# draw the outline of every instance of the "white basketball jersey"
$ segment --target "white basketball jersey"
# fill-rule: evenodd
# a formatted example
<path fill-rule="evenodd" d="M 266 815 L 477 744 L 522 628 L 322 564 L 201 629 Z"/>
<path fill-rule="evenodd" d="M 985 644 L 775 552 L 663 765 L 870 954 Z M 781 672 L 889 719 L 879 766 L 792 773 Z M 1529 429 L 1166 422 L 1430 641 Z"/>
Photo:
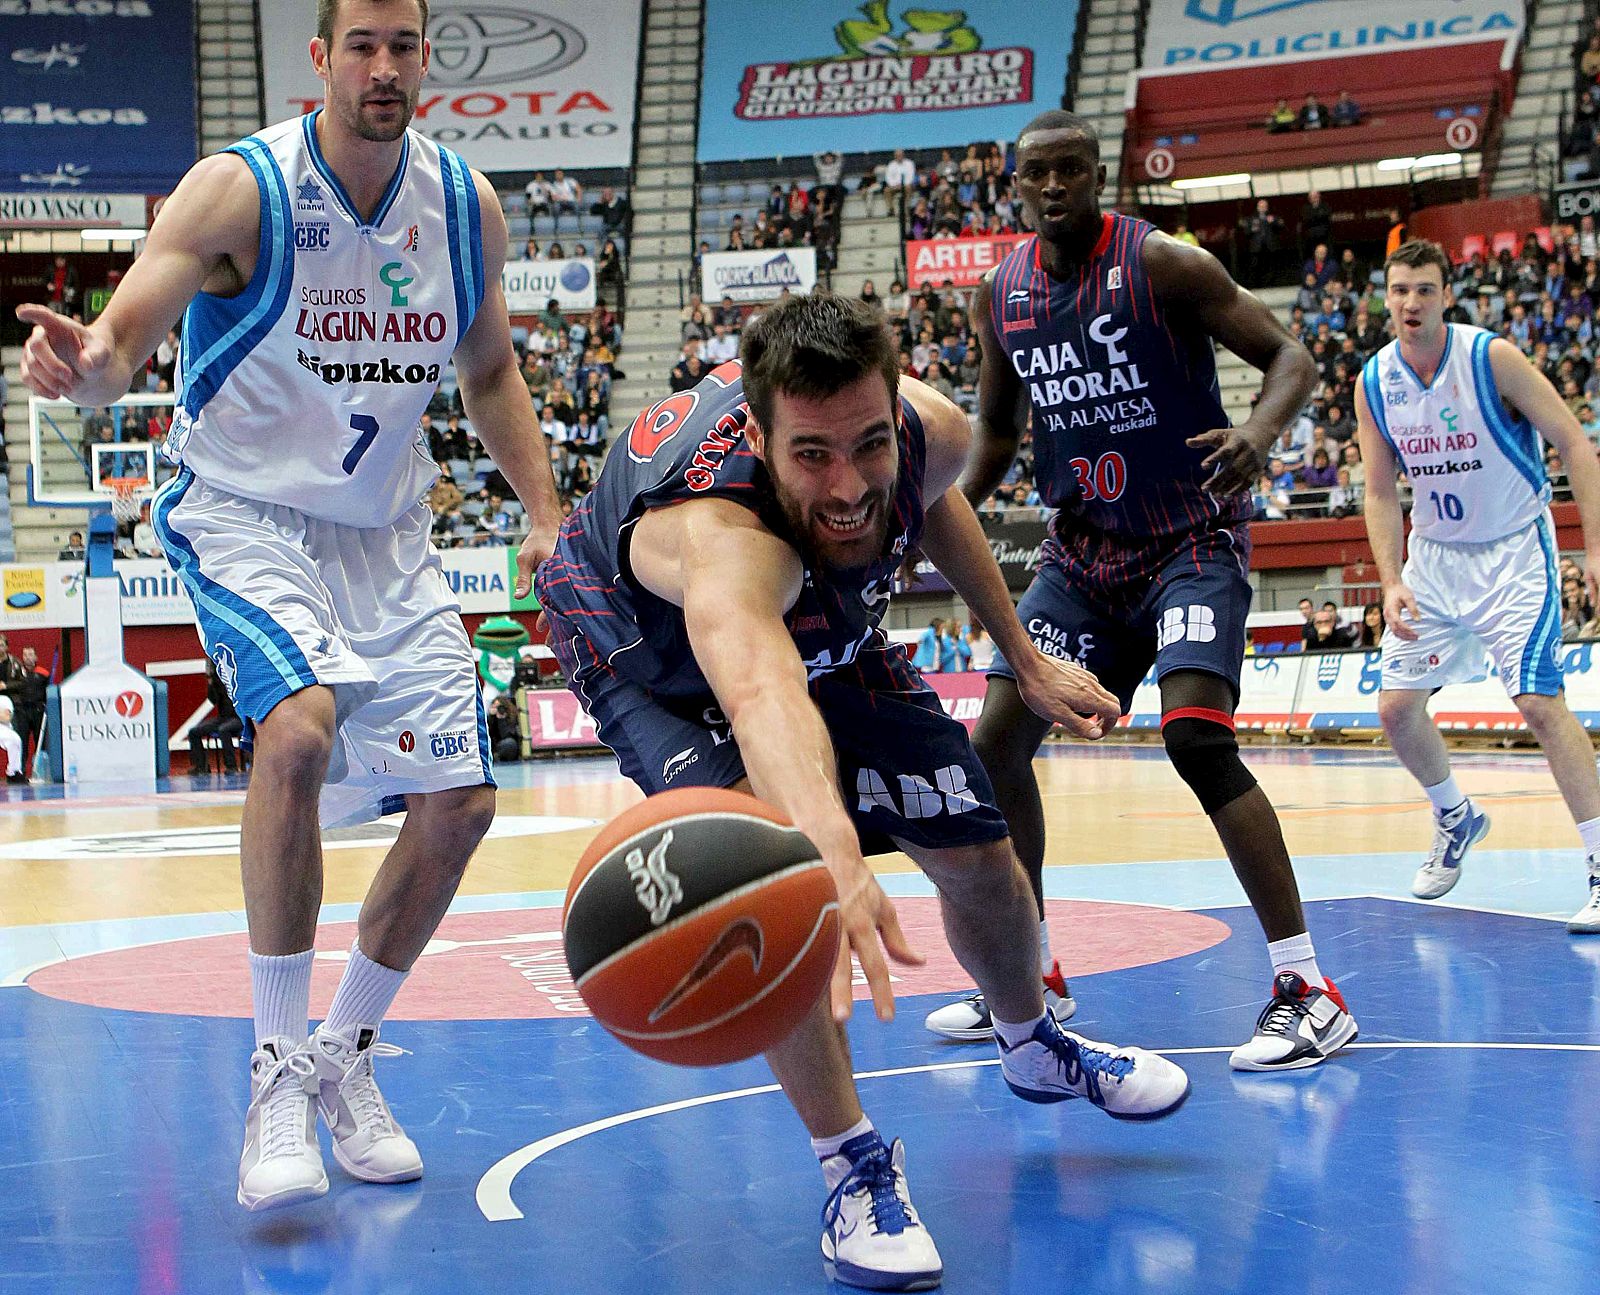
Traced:
<path fill-rule="evenodd" d="M 472 321 L 485 292 L 478 197 L 469 169 L 457 155 L 408 129 L 396 172 L 370 223 L 365 221 L 320 153 L 313 114 L 273 126 L 230 147 L 252 167 L 261 198 L 259 251 L 252 279 L 242 293 L 230 299 L 199 293 L 185 313 L 174 424 L 167 439 L 167 454 L 219 489 L 351 526 L 390 525 L 425 493 L 438 474 L 420 434 L 420 420 L 447 361 Z"/>
<path fill-rule="evenodd" d="M 1390 342 L 1363 366 L 1363 386 L 1375 422 L 1413 486 L 1412 524 L 1414 532 L 1440 542 L 1488 542 L 1522 530 L 1543 515 L 1552 493 L 1543 465 L 1538 433 L 1524 417 L 1510 419 L 1495 384 L 1488 353 L 1493 334 L 1470 325 L 1448 324 L 1444 356 L 1431 384 L 1423 384 L 1401 355 L 1398 342 Z"/>

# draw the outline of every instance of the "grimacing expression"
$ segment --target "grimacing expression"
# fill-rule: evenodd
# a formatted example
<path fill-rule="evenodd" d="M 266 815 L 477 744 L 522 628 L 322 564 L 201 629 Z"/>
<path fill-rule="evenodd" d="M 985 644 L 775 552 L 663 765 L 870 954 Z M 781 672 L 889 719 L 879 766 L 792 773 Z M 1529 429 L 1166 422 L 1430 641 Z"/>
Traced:
<path fill-rule="evenodd" d="M 1072 127 L 1031 131 L 1020 138 L 1017 153 L 1017 187 L 1026 221 L 1047 241 L 1058 241 L 1082 235 L 1099 219 L 1099 195 L 1105 184 L 1105 169 L 1098 161 L 1095 144 L 1085 133 Z"/>
<path fill-rule="evenodd" d="M 813 399 L 777 392 L 773 404 L 773 428 L 752 427 L 751 447 L 762 459 L 792 534 L 806 555 L 828 567 L 843 569 L 864 567 L 883 554 L 899 468 L 895 409 L 882 376 L 872 372 L 831 396 Z"/>
<path fill-rule="evenodd" d="M 319 37 L 311 42 L 313 66 L 326 85 L 327 107 L 351 133 L 372 142 L 392 142 L 402 137 L 414 115 L 431 48 L 423 35 L 420 8 L 409 0 L 343 0 L 337 11 L 332 42 L 325 46 Z"/>

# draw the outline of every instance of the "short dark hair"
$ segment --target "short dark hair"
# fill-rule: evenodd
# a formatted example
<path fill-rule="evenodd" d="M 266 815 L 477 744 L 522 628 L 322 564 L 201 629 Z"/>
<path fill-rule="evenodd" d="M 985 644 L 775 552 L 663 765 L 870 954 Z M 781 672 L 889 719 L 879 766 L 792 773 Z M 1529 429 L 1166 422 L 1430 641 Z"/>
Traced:
<path fill-rule="evenodd" d="M 1431 264 L 1439 269 L 1442 284 L 1448 285 L 1451 277 L 1451 269 L 1449 259 L 1442 246 L 1436 242 L 1424 239 L 1412 239 L 1401 244 L 1385 261 L 1385 278 L 1390 268 L 1397 265 L 1420 269 Z"/>
<path fill-rule="evenodd" d="M 744 331 L 741 344 L 744 392 L 754 417 L 765 433 L 771 431 L 776 394 L 780 393 L 811 399 L 831 396 L 874 372 L 883 379 L 892 405 L 898 389 L 899 370 L 896 347 L 881 315 L 862 301 L 817 290 L 809 294 L 795 294 L 763 311 Z"/>
<path fill-rule="evenodd" d="M 1069 130 L 1084 136 L 1092 144 L 1097 160 L 1100 155 L 1100 138 L 1098 130 L 1089 118 L 1062 109 L 1052 109 L 1039 114 L 1029 121 L 1017 136 L 1017 147 L 1030 134 L 1043 131 Z"/>
<path fill-rule="evenodd" d="M 327 45 L 331 45 L 339 6 L 339 0 L 317 0 L 317 36 Z M 419 6 L 422 31 L 426 32 L 429 13 L 428 0 L 414 0 Z"/>

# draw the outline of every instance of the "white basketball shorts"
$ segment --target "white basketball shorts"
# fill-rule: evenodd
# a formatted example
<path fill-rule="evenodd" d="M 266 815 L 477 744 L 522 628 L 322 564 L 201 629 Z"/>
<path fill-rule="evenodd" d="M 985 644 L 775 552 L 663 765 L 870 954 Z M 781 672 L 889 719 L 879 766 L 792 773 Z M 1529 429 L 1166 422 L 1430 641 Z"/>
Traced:
<path fill-rule="evenodd" d="M 325 828 L 363 822 L 403 808 L 403 795 L 493 784 L 486 725 L 471 648 L 430 534 L 431 511 L 421 502 L 390 527 L 352 528 L 214 488 L 184 469 L 157 493 L 151 516 L 168 560 L 182 579 L 195 607 L 202 640 L 242 719 L 259 723 L 286 697 L 309 686 L 326 685 L 335 692 L 338 731 L 318 811 Z"/>
<path fill-rule="evenodd" d="M 1480 544 L 1434 542 L 1414 535 L 1401 578 L 1413 591 L 1421 614 L 1416 642 L 1399 639 L 1390 628 L 1380 644 L 1383 689 L 1433 689 L 1452 683 L 1471 682 L 1485 677 L 1484 652 L 1492 658 L 1508 694 L 1560 694 L 1560 610 L 1554 530 L 1547 511 L 1537 522 L 1504 538 Z"/>

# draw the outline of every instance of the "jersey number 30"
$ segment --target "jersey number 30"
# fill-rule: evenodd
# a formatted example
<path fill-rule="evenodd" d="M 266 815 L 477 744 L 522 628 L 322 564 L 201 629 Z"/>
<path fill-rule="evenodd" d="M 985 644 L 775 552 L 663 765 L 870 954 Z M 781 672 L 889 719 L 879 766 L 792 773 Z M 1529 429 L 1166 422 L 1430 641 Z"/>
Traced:
<path fill-rule="evenodd" d="M 1076 457 L 1069 460 L 1069 466 L 1074 473 L 1081 496 L 1085 501 L 1115 501 L 1123 494 L 1127 481 L 1126 462 L 1118 452 L 1108 452 L 1092 463 L 1087 457 Z"/>

